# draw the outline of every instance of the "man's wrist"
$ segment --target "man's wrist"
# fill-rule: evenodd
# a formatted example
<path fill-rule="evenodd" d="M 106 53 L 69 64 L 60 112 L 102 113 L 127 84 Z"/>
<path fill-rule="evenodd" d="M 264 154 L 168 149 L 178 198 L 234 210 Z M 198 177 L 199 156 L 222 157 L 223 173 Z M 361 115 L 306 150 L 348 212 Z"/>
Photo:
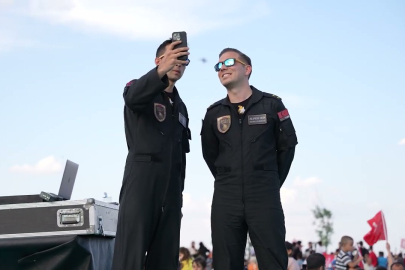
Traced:
<path fill-rule="evenodd" d="M 166 72 L 163 71 L 161 67 L 162 66 L 158 66 L 157 68 L 157 72 L 160 79 L 161 79 L 165 76 Z"/>

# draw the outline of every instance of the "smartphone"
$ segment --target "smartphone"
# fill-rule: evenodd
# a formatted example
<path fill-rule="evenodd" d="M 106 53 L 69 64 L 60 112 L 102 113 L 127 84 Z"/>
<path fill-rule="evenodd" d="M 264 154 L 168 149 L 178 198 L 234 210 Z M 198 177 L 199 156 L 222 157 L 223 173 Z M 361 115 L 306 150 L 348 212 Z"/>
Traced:
<path fill-rule="evenodd" d="M 173 32 L 172 35 L 172 42 L 177 41 L 179 40 L 183 42 L 179 44 L 174 47 L 174 49 L 185 47 L 187 47 L 187 35 L 185 31 L 180 31 L 182 32 Z M 180 60 L 186 61 L 188 58 L 188 56 L 187 55 L 177 58 Z"/>

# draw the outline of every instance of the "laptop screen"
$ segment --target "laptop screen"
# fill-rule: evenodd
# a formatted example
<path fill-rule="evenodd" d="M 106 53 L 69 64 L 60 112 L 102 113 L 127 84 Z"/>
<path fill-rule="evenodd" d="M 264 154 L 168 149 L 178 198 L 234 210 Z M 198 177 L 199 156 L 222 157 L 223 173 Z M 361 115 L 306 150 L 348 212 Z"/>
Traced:
<path fill-rule="evenodd" d="M 72 194 L 73 188 L 79 165 L 69 160 L 67 160 L 62 180 L 60 188 L 58 195 L 66 200 L 70 200 Z"/>

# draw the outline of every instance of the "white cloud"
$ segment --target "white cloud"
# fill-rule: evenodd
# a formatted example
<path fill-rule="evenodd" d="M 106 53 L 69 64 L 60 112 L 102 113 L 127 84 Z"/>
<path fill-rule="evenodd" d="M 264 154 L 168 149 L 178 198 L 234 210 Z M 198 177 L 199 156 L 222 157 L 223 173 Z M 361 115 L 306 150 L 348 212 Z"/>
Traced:
<path fill-rule="evenodd" d="M 280 191 L 281 200 L 283 205 L 286 204 L 290 204 L 294 202 L 297 195 L 297 191 L 295 189 L 291 189 L 282 187 Z"/>
<path fill-rule="evenodd" d="M 16 165 L 10 168 L 10 171 L 16 173 L 21 173 L 40 174 L 44 174 L 60 172 L 61 171 L 63 167 L 61 163 L 54 158 L 54 156 L 49 156 L 39 161 L 34 165 L 30 165 L 26 164 L 22 165 Z"/>
<path fill-rule="evenodd" d="M 299 187 L 305 187 L 312 186 L 321 182 L 321 180 L 319 178 L 315 177 L 310 177 L 305 179 L 301 179 L 301 177 L 297 177 L 294 181 L 293 184 L 294 186 Z"/>
<path fill-rule="evenodd" d="M 405 145 L 405 138 L 403 139 L 399 142 L 399 145 Z"/>
<path fill-rule="evenodd" d="M 269 13 L 269 4 L 263 0 L 252 2 L 248 2 L 241 0 L 225 0 L 218 2 L 211 0 L 185 1 L 187 0 L 169 1 L 158 0 L 142 1 L 120 0 L 113 1 L 107 0 L 66 0 L 62 1 L 48 0 L 30 0 L 28 6 L 22 7 L 22 11 L 29 16 L 57 24 L 65 25 L 85 32 L 102 32 L 132 39 L 157 39 L 167 38 L 171 32 L 185 30 L 191 35 L 218 28 L 222 28 L 256 19 Z"/>

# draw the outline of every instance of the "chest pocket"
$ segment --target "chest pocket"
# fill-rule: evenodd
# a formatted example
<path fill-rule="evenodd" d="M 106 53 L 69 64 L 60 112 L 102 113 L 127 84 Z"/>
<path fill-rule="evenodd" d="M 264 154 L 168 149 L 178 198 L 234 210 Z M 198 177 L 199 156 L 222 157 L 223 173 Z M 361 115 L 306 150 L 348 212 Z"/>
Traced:
<path fill-rule="evenodd" d="M 274 130 L 276 122 L 275 118 L 272 114 L 266 113 L 260 114 L 250 114 L 246 116 L 246 125 L 247 131 L 249 135 L 248 138 L 250 142 L 254 143 L 258 141 L 268 141 L 269 137 L 274 136 Z"/>
<path fill-rule="evenodd" d="M 182 146 L 183 152 L 188 153 L 190 152 L 190 147 L 189 140 L 191 140 L 191 132 L 189 128 L 189 120 L 183 110 L 180 109 L 178 114 L 174 121 L 178 122 L 175 124 L 178 136 L 178 142 L 182 143 Z"/>

